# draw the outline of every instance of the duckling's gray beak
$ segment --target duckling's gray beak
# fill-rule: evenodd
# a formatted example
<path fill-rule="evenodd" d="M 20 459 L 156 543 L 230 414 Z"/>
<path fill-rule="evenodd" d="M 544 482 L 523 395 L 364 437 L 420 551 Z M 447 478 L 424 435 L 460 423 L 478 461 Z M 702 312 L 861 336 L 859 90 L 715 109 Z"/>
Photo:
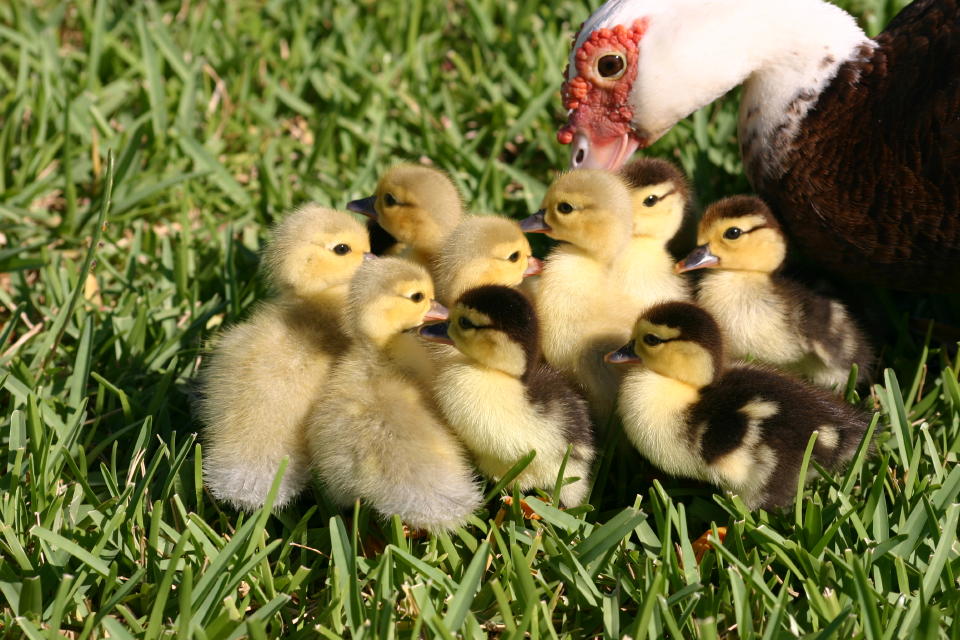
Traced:
<path fill-rule="evenodd" d="M 377 255 L 371 252 L 364 252 L 363 256 L 363 260 L 366 261 L 374 260 L 379 259 Z"/>
<path fill-rule="evenodd" d="M 347 209 L 367 216 L 375 220 L 379 219 L 375 208 L 376 196 L 372 196 L 351 201 L 347 204 Z"/>
<path fill-rule="evenodd" d="M 431 305 L 423 319 L 424 323 L 431 322 L 443 321 L 447 319 L 449 315 L 448 309 L 435 300 L 431 300 Z"/>
<path fill-rule="evenodd" d="M 681 273 L 693 270 L 715 266 L 720 263 L 720 258 L 710 252 L 708 244 L 698 246 L 694 249 L 682 260 L 675 265 L 675 272 Z"/>
<path fill-rule="evenodd" d="M 419 335 L 428 341 L 453 345 L 453 342 L 448 333 L 449 322 L 442 322 L 440 323 L 421 326 L 418 331 Z"/>
<path fill-rule="evenodd" d="M 520 226 L 521 230 L 527 233 L 548 232 L 553 229 L 544 221 L 545 210 L 541 209 L 535 213 L 520 222 Z"/>
<path fill-rule="evenodd" d="M 641 358 L 637 355 L 634 349 L 633 342 L 630 342 L 617 350 L 606 354 L 604 358 L 604 362 L 615 364 L 629 363 L 636 362 L 640 362 Z"/>
<path fill-rule="evenodd" d="M 527 269 L 522 274 L 523 277 L 527 277 L 542 274 L 544 263 L 540 259 L 530 256 L 528 259 Z"/>

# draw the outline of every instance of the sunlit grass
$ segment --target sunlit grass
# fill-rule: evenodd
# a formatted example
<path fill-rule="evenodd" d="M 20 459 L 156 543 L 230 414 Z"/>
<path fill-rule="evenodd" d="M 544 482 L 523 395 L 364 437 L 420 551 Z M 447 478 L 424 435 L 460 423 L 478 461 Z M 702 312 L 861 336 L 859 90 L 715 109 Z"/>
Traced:
<path fill-rule="evenodd" d="M 197 425 L 188 407 L 203 344 L 221 324 L 240 320 L 263 293 L 257 258 L 269 222 L 305 199 L 337 206 L 369 193 L 378 172 L 395 161 L 427 159 L 451 172 L 473 209 L 522 216 L 533 210 L 567 153 L 554 139 L 562 114 L 557 94 L 570 36 L 591 9 L 586 3 L 473 0 L 446 2 L 183 2 L 27 4 L 0 3 L 0 274 L 2 417 L 0 424 L 0 638 L 181 638 L 344 637 L 500 637 L 849 638 L 951 637 L 956 631 L 960 473 L 960 359 L 909 329 L 901 307 L 884 298 L 895 336 L 883 351 L 888 366 L 870 400 L 880 412 L 872 457 L 864 449 L 845 473 L 813 482 L 795 510 L 753 513 L 701 486 L 660 478 L 622 443 L 613 442 L 602 457 L 590 507 L 569 512 L 537 505 L 538 522 L 509 509 L 497 523 L 498 500 L 455 533 L 411 541 L 397 520 L 381 524 L 366 508 L 341 514 L 315 489 L 284 512 L 242 515 L 216 505 L 202 489 Z M 658 143 L 653 152 L 675 159 L 691 176 L 702 203 L 746 189 L 735 143 L 735 105 L 729 100 L 698 113 Z M 849 2 L 874 33 L 903 2 Z M 692 541 L 714 525 L 727 528 L 726 542 L 695 563 Z M 922 318 L 943 301 L 919 301 Z"/>

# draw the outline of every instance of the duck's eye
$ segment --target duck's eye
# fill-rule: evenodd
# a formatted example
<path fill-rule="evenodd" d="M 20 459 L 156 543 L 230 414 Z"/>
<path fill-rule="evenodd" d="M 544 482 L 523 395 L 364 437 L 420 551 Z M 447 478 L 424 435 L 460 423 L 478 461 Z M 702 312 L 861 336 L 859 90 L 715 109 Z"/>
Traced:
<path fill-rule="evenodd" d="M 422 292 L 416 292 L 410 296 L 410 299 L 416 303 L 423 301 L 425 296 Z"/>
<path fill-rule="evenodd" d="M 351 252 L 351 248 L 348 244 L 340 243 L 333 248 L 334 253 L 341 256 L 349 254 Z"/>
<path fill-rule="evenodd" d="M 520 258 L 520 252 L 518 251 L 513 252 L 507 259 L 511 262 L 517 262 Z"/>
<path fill-rule="evenodd" d="M 385 206 L 392 207 L 397 205 L 398 201 L 392 193 L 386 193 L 384 196 L 384 202 Z"/>
<path fill-rule="evenodd" d="M 607 54 L 599 58 L 597 62 L 597 72 L 601 77 L 611 79 L 617 79 L 623 75 L 625 68 L 625 62 L 623 56 L 619 54 Z"/>
<path fill-rule="evenodd" d="M 740 237 L 743 233 L 741 229 L 737 227 L 731 227 L 724 231 L 723 237 L 727 239 L 734 240 Z"/>
<path fill-rule="evenodd" d="M 574 209 L 573 205 L 568 202 L 560 202 L 557 206 L 557 211 L 563 214 L 567 214 L 571 213 Z"/>
<path fill-rule="evenodd" d="M 459 319 L 458 323 L 460 327 L 465 330 L 475 329 L 477 327 L 466 317 L 462 315 Z"/>
<path fill-rule="evenodd" d="M 644 343 L 649 346 L 656 346 L 666 341 L 664 341 L 654 334 L 650 333 L 644 335 L 643 340 Z"/>
<path fill-rule="evenodd" d="M 661 199 L 656 195 L 648 195 L 643 201 L 643 205 L 647 207 L 653 207 Z"/>

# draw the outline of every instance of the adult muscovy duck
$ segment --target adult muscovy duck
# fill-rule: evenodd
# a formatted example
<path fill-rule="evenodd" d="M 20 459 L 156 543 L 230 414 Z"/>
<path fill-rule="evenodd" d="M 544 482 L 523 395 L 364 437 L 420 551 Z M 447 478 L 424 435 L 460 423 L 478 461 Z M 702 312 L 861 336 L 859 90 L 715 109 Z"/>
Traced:
<path fill-rule="evenodd" d="M 905 8 L 876 39 L 869 39 L 847 12 L 820 0 L 609 0 L 586 21 L 576 37 L 562 93 L 570 119 L 557 135 L 562 143 L 573 143 L 571 166 L 619 168 L 636 148 L 650 145 L 681 119 L 742 83 L 739 123 L 740 146 L 748 179 L 781 219 L 794 243 L 813 261 L 846 277 L 911 290 L 960 291 L 960 0 L 917 0 Z"/>

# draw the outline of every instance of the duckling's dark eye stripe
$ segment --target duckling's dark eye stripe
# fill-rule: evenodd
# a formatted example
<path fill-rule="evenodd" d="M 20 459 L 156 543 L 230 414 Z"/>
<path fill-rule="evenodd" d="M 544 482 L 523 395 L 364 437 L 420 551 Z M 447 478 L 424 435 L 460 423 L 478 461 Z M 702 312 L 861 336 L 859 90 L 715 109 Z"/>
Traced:
<path fill-rule="evenodd" d="M 485 325 L 477 325 L 470 323 L 468 327 L 463 327 L 475 330 L 495 329 L 496 328 L 493 324 Z"/>

